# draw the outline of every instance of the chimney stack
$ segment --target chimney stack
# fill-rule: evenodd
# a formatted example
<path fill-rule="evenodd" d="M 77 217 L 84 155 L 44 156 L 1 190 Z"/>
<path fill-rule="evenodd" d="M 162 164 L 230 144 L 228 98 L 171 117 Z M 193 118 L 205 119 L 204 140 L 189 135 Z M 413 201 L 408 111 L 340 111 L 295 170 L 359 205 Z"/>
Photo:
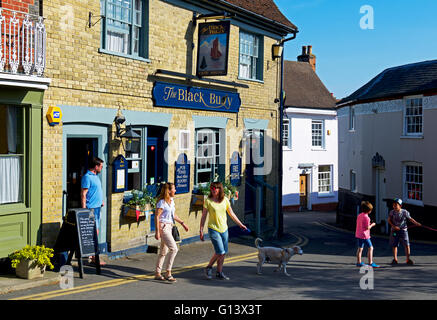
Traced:
<path fill-rule="evenodd" d="M 310 64 L 315 72 L 316 70 L 316 57 L 312 52 L 312 45 L 307 45 L 309 46 L 303 46 L 302 49 L 302 55 L 301 55 L 297 57 L 297 61 L 302 62 L 306 62 Z"/>

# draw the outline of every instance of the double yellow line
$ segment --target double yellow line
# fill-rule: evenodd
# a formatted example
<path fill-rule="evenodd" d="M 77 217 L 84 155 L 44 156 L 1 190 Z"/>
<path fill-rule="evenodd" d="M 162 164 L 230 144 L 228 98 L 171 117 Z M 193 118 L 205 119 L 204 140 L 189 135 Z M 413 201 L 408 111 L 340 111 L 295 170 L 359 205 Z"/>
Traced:
<path fill-rule="evenodd" d="M 123 285 L 131 283 L 142 280 L 150 280 L 154 279 L 154 274 L 153 273 L 149 274 L 141 275 L 127 277 L 95 283 L 85 285 L 77 287 L 70 289 L 64 289 L 20 297 L 11 299 L 12 300 L 43 300 L 68 295 L 97 290 Z M 225 260 L 225 264 L 233 263 L 257 257 L 257 252 L 247 254 L 229 258 Z M 172 270 L 172 274 L 176 274 L 206 267 L 207 263 L 203 263 L 194 265 L 180 268 L 176 268 Z"/>
<path fill-rule="evenodd" d="M 64 289 L 47 292 L 14 298 L 10 300 L 43 300 L 68 295 L 76 294 L 84 292 L 93 291 L 113 287 L 127 284 L 142 280 L 154 280 L 154 273 L 132 276 L 89 284 L 80 286 L 70 289 Z M 229 264 L 251 259 L 256 258 L 259 252 L 254 252 L 225 259 L 225 264 Z M 208 263 L 201 263 L 194 265 L 173 269 L 171 274 L 178 274 L 189 271 L 206 267 Z M 298 239 L 297 242 L 291 245 L 298 245 L 302 247 L 308 243 L 308 239 L 306 237 L 295 234 L 291 234 Z"/>

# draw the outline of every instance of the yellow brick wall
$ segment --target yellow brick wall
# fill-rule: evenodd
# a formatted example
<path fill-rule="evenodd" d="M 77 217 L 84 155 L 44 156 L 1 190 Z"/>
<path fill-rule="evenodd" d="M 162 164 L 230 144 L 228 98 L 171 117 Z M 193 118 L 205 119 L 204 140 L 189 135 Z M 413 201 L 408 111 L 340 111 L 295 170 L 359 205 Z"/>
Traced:
<path fill-rule="evenodd" d="M 226 147 L 226 174 L 229 174 L 229 159 L 234 151 L 242 152 L 241 143 L 244 127 L 244 118 L 268 119 L 270 133 L 274 141 L 273 154 L 278 154 L 278 104 L 273 103 L 279 92 L 279 62 L 271 59 L 271 45 L 277 41 L 264 37 L 264 82 L 238 80 L 239 44 L 239 28 L 231 24 L 228 75 L 215 78 L 248 84 L 249 88 L 237 88 L 242 102 L 239 114 L 154 107 L 152 100 L 153 80 L 148 77 L 158 69 L 195 74 L 197 51 L 191 49 L 191 39 L 185 35 L 192 33 L 194 43 L 197 48 L 197 29 L 191 28 L 192 12 L 179 8 L 158 0 L 149 0 L 149 62 L 125 58 L 99 52 L 101 37 L 100 22 L 88 29 L 88 12 L 94 13 L 93 22 L 97 21 L 100 10 L 100 0 L 68 0 L 62 1 L 50 0 L 44 2 L 44 11 L 47 34 L 47 63 L 46 76 L 53 80 L 45 94 L 43 115 L 51 105 L 62 105 L 105 108 L 120 108 L 127 110 L 169 113 L 173 114 L 169 130 L 169 155 L 168 177 L 171 182 L 174 178 L 174 164 L 179 153 L 177 149 L 180 129 L 191 129 L 191 147 L 194 143 L 194 126 L 192 115 L 228 117 Z M 55 230 L 45 227 L 61 221 L 62 213 L 62 187 L 63 159 L 63 125 L 52 127 L 43 121 L 43 241 L 51 246 L 55 239 Z M 141 245 L 145 243 L 150 221 L 141 220 L 128 223 L 120 218 L 122 194 L 108 194 L 108 221 L 107 238 L 111 245 L 111 250 L 116 251 Z M 191 193 L 175 196 L 177 213 L 188 225 L 190 230 L 187 234 L 180 228 L 182 238 L 198 236 L 201 211 L 190 211 Z M 241 180 L 240 199 L 234 204 L 234 210 L 242 220 L 244 216 L 244 179 Z M 267 183 L 277 185 L 278 159 L 274 155 L 272 174 L 267 177 Z M 110 140 L 110 163 L 122 150 L 118 143 Z M 191 190 L 194 183 L 194 148 L 187 153 L 191 164 Z M 272 192 L 267 191 L 268 216 L 273 214 Z M 111 169 L 108 165 L 108 186 L 112 186 Z M 242 169 L 244 173 L 244 154 Z"/>

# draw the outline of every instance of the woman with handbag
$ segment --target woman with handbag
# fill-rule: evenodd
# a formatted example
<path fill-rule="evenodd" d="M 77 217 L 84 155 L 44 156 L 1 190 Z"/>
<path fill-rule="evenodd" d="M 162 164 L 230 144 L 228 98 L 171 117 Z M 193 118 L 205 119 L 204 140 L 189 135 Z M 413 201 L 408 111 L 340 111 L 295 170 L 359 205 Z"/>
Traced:
<path fill-rule="evenodd" d="M 223 266 L 225 258 L 225 255 L 228 251 L 228 235 L 227 214 L 242 230 L 248 230 L 246 226 L 241 222 L 232 210 L 229 199 L 225 197 L 223 184 L 219 182 L 213 182 L 210 186 L 210 195 L 205 199 L 203 209 L 200 225 L 200 240 L 204 242 L 204 225 L 208 214 L 209 214 L 208 225 L 208 232 L 215 251 L 208 265 L 205 269 L 205 274 L 208 279 L 212 279 L 212 268 L 215 262 L 217 264 L 217 269 L 216 278 L 222 280 L 230 280 L 223 272 Z"/>
<path fill-rule="evenodd" d="M 165 183 L 161 189 L 160 196 L 158 197 L 155 215 L 155 227 L 156 225 L 155 237 L 157 240 L 161 240 L 160 251 L 159 253 L 155 271 L 155 280 L 167 280 L 171 282 L 176 282 L 176 279 L 172 276 L 171 271 L 173 263 L 178 251 L 177 245 L 172 234 L 173 225 L 174 221 L 178 221 L 187 232 L 188 228 L 185 224 L 175 213 L 175 205 L 173 199 L 176 191 L 174 183 Z M 160 275 L 166 258 L 167 257 L 166 267 L 165 268 L 166 272 L 165 276 Z"/>

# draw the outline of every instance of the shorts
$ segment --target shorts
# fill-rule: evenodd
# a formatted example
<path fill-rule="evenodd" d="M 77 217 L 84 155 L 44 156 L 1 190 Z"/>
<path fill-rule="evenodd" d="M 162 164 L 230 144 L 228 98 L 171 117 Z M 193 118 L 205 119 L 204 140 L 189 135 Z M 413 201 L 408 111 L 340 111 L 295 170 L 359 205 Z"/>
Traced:
<path fill-rule="evenodd" d="M 364 246 L 365 244 L 368 248 L 373 247 L 372 243 L 369 237 L 369 239 L 364 239 L 356 238 L 357 240 L 357 246 L 360 248 L 364 248 Z"/>
<path fill-rule="evenodd" d="M 226 254 L 228 251 L 228 230 L 222 233 L 210 228 L 208 228 L 209 236 L 214 247 L 215 253 L 221 255 Z"/>
<path fill-rule="evenodd" d="M 400 243 L 401 243 L 406 246 L 410 246 L 408 232 L 407 230 L 402 230 L 402 229 L 398 231 L 391 230 L 390 237 L 390 246 L 393 247 L 398 247 Z"/>
<path fill-rule="evenodd" d="M 100 215 L 101 207 L 97 208 L 93 208 L 90 210 L 93 210 L 94 215 L 96 224 L 96 228 L 99 229 L 100 229 Z"/>

